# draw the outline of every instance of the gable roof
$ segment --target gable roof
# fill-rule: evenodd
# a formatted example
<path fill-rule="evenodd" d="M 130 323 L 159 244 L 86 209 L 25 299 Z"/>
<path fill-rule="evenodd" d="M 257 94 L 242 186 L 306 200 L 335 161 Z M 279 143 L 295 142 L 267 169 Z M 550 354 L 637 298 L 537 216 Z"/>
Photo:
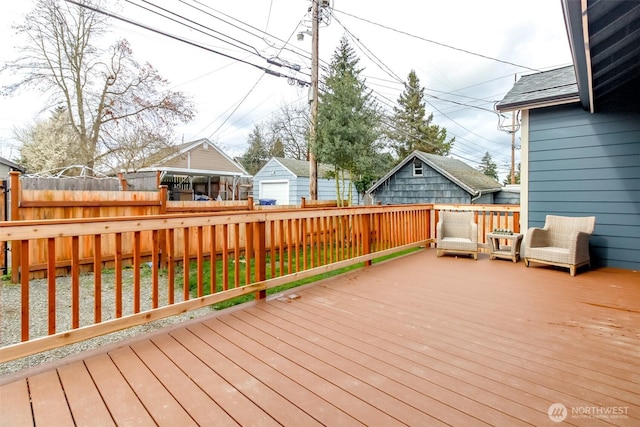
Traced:
<path fill-rule="evenodd" d="M 389 172 L 375 183 L 372 187 L 367 190 L 367 193 L 372 193 L 399 170 L 407 164 L 417 158 L 473 196 L 482 193 L 484 194 L 499 191 L 503 188 L 498 182 L 459 160 L 427 153 L 416 150 L 407 157 Z"/>
<path fill-rule="evenodd" d="M 580 100 L 577 82 L 573 65 L 560 68 L 556 69 L 523 76 L 516 82 L 512 88 L 496 106 L 498 111 L 507 111 L 540 107 L 545 106 L 557 105 L 565 103 L 576 102 Z"/>
<path fill-rule="evenodd" d="M 242 165 L 229 156 L 215 144 L 206 138 L 196 140 L 184 143 L 177 146 L 172 149 L 169 155 L 156 162 L 148 168 L 161 168 L 163 163 L 165 163 L 174 158 L 200 147 L 205 144 L 215 150 L 226 160 L 230 163 L 233 169 L 237 169 L 237 172 L 232 174 L 240 174 L 249 175 Z"/>
<path fill-rule="evenodd" d="M 291 172 L 294 176 L 301 177 L 310 177 L 309 168 L 309 162 L 304 160 L 291 159 L 287 158 L 274 157 L 271 159 L 279 163 L 285 168 Z M 317 169 L 318 178 L 325 178 L 328 173 L 332 173 L 334 169 L 331 165 L 319 163 L 318 162 Z"/>

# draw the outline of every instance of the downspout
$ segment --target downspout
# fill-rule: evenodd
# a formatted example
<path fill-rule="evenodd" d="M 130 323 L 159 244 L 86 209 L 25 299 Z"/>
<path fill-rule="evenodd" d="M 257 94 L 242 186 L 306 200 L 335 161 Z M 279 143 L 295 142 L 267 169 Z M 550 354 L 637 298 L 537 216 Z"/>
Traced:
<path fill-rule="evenodd" d="M 482 197 L 482 190 L 478 192 L 476 197 L 475 197 L 471 199 L 471 203 L 472 205 L 474 201 L 480 199 L 478 198 Z"/>

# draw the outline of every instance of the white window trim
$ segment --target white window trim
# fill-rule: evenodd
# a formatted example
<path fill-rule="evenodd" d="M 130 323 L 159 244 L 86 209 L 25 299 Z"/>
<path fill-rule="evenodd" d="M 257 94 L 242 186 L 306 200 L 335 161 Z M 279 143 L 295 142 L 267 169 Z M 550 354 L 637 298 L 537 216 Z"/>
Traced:
<path fill-rule="evenodd" d="M 417 163 L 414 159 L 414 162 L 412 163 L 413 171 L 413 176 L 416 177 L 420 177 L 424 176 L 424 163 L 422 162 Z M 420 173 L 416 173 L 418 169 Z M 419 166 L 419 168 L 415 167 L 418 166 Z"/>

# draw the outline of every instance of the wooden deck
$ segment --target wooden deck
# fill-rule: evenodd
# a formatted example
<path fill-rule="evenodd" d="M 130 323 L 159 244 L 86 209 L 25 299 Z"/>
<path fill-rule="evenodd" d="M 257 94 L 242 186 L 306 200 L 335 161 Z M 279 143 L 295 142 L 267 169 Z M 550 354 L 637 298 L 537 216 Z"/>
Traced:
<path fill-rule="evenodd" d="M 46 425 L 216 425 L 272 425 L 305 426 L 319 425 L 508 426 L 531 425 L 640 425 L 640 273 L 613 269 L 590 270 L 571 278 L 567 272 L 547 267 L 529 267 L 503 260 L 490 261 L 484 253 L 477 262 L 463 257 L 435 257 L 435 250 L 427 250 L 297 290 L 298 299 L 271 300 L 185 324 L 74 359 L 0 383 L 0 426 Z M 547 413 L 553 403 L 562 403 L 566 409 L 564 424 L 554 424 Z"/>

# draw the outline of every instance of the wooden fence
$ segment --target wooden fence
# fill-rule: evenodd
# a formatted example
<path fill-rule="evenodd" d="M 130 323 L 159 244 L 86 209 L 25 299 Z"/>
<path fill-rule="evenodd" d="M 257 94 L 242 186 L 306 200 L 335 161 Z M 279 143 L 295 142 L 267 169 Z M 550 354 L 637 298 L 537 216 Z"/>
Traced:
<path fill-rule="evenodd" d="M 166 187 L 160 187 L 158 191 L 86 191 L 25 189 L 21 187 L 20 173 L 12 172 L 10 176 L 11 182 L 10 202 L 11 220 L 30 220 L 34 221 L 56 219 L 122 217 L 124 218 L 170 214 L 205 213 L 259 210 L 263 208 L 282 209 L 288 207 L 276 206 L 255 206 L 252 198 L 242 201 L 174 201 L 168 200 Z M 49 260 L 45 258 L 46 250 L 43 242 L 30 248 L 30 265 L 21 269 L 19 243 L 15 241 L 12 245 L 10 273 L 13 283 L 18 283 L 22 271 L 29 272 L 29 278 L 41 278 L 47 275 L 46 269 Z M 56 274 L 61 275 L 67 274 L 71 264 L 69 239 L 56 239 Z M 92 243 L 86 237 L 80 240 L 80 271 L 92 271 L 93 257 Z M 114 253 L 114 241 L 105 241 L 102 248 L 104 267 L 108 268 L 113 267 Z M 125 236 L 123 261 L 127 266 L 132 258 L 131 243 Z M 141 241 L 141 252 L 144 257 L 150 257 L 152 241 L 148 238 Z M 304 207 L 336 207 L 336 201 L 324 201 L 320 204 L 314 203 Z M 1 266 L 7 266 L 3 251 L 0 256 Z M 238 239 L 244 247 L 244 237 Z M 160 259 L 164 266 L 165 260 Z"/>
<path fill-rule="evenodd" d="M 170 215 L 5 222 L 0 224 L 0 241 L 13 241 L 13 251 L 20 253 L 18 268 L 26 272 L 32 264 L 33 248 L 39 248 L 46 273 L 47 307 L 38 307 L 30 298 L 31 289 L 29 274 L 20 275 L 20 308 L 14 311 L 19 318 L 2 320 L 20 325 L 20 342 L 0 344 L 0 363 L 10 360 L 205 306 L 246 294 L 264 298 L 268 288 L 362 262 L 368 263 L 376 257 L 431 243 L 431 205 L 365 207 Z M 57 301 L 59 252 L 69 259 L 70 285 L 69 300 Z M 35 310 L 45 310 L 47 317 L 46 334 L 34 337 L 30 313 Z M 123 293 L 124 254 L 131 249 L 132 290 Z M 86 259 L 92 259 L 92 290 L 81 289 L 81 268 Z M 102 270 L 106 256 L 114 267 L 114 284 L 103 284 Z M 70 310 L 70 324 L 58 324 L 56 312 L 61 309 Z M 151 301 L 141 299 L 142 286 L 151 288 Z M 131 313 L 123 309 L 125 298 L 131 298 Z M 113 301 L 112 310 L 103 309 L 106 300 Z M 89 319 L 80 315 L 88 310 L 93 313 Z M 146 258 L 150 261 L 144 274 L 143 269 Z M 167 269 L 160 269 L 163 256 Z"/>

